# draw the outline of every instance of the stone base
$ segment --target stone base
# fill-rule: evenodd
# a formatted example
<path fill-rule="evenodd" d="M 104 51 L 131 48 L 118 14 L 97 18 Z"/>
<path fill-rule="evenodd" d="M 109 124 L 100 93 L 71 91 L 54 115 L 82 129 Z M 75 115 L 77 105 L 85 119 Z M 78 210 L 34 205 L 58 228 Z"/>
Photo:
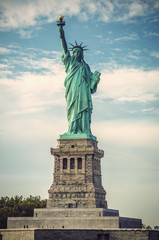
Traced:
<path fill-rule="evenodd" d="M 98 148 L 98 143 L 95 139 L 85 138 L 89 136 L 85 136 L 79 138 L 79 134 L 76 139 L 58 139 L 58 143 L 56 148 L 51 148 L 51 153 L 54 157 L 54 175 L 52 184 L 49 190 L 49 197 L 47 201 L 47 207 L 44 209 L 34 209 L 34 217 L 8 217 L 8 228 L 12 229 L 15 228 L 54 228 L 77 229 L 83 229 L 120 228 L 142 228 L 142 223 L 141 219 L 125 218 L 119 217 L 119 211 L 108 209 L 106 198 L 106 192 L 102 186 L 101 169 L 101 159 L 104 155 L 104 151 Z M 65 137 L 63 134 L 61 138 Z M 104 237 L 99 239 L 105 239 Z"/>
<path fill-rule="evenodd" d="M 58 143 L 56 148 L 51 148 L 51 153 L 54 157 L 54 167 L 53 182 L 49 190 L 49 197 L 47 201 L 47 208 L 107 208 L 106 193 L 102 185 L 101 172 L 101 159 L 104 155 L 104 151 L 98 148 L 98 142 L 94 140 L 85 138 L 80 139 L 77 133 L 77 139 L 58 139 L 57 141 Z"/>
<path fill-rule="evenodd" d="M 8 228 L 22 228 L 26 227 L 33 228 L 55 228 L 76 229 L 90 229 L 113 228 L 142 228 L 142 222 L 140 219 L 126 218 L 119 217 L 119 210 L 104 209 L 100 208 L 98 209 L 34 209 L 34 217 L 8 217 Z"/>
<path fill-rule="evenodd" d="M 80 230 L 52 229 L 6 229 L 4 230 L 0 229 L 0 239 L 9 240 L 45 240 L 43 239 L 52 240 L 54 239 L 59 240 L 75 240 L 73 239 L 82 240 L 129 240 L 158 240 L 159 238 L 159 230 L 136 229 L 99 229 Z"/>
<path fill-rule="evenodd" d="M 119 217 L 97 217 L 92 219 L 91 217 L 83 218 L 75 218 L 71 217 L 63 218 L 45 218 L 47 219 L 42 218 L 38 218 L 32 217 L 34 218 L 29 217 L 21 218 L 14 218 L 14 217 L 8 219 L 8 227 L 9 229 L 16 228 L 22 228 L 26 227 L 33 228 L 56 228 L 75 229 L 92 229 L 111 228 L 119 228 Z"/>
<path fill-rule="evenodd" d="M 90 217 L 94 218 L 98 217 L 111 216 L 119 216 L 119 211 L 117 210 L 112 209 L 96 208 L 80 209 L 76 208 L 72 209 L 56 208 L 48 208 L 42 209 L 36 208 L 38 209 L 34 209 L 34 217 L 44 218 L 57 217 L 72 217 L 79 218 L 77 217 L 83 218 Z"/>

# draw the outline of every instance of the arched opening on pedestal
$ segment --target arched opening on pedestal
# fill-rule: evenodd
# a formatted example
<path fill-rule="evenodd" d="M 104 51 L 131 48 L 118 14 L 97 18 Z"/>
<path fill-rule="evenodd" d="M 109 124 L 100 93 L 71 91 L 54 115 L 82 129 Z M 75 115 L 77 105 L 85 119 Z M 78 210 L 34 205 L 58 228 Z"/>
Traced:
<path fill-rule="evenodd" d="M 78 169 L 82 169 L 82 158 L 79 158 L 77 159 L 78 163 Z"/>
<path fill-rule="evenodd" d="M 63 169 L 67 169 L 67 158 L 63 158 Z"/>
<path fill-rule="evenodd" d="M 70 160 L 70 169 L 75 169 L 75 160 L 76 159 L 72 158 Z"/>

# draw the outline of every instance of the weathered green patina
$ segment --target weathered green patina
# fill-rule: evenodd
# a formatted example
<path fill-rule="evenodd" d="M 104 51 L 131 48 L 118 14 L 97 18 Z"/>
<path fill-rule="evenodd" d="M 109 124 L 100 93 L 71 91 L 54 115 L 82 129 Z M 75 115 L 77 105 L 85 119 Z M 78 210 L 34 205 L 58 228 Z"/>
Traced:
<path fill-rule="evenodd" d="M 64 64 L 67 75 L 65 79 L 64 85 L 66 89 L 65 94 L 66 99 L 67 103 L 67 112 L 68 128 L 68 132 L 60 135 L 60 139 L 79 138 L 86 138 L 97 139 L 92 134 L 90 129 L 92 108 L 93 110 L 91 94 L 95 93 L 97 89 L 97 85 L 100 79 L 100 72 L 96 71 L 92 73 L 87 63 L 85 63 L 83 56 L 83 51 L 85 50 L 81 43 L 79 46 L 77 43 L 74 45 L 71 44 L 72 46 L 71 50 L 73 51 L 73 55 L 71 56 L 66 43 L 63 27 L 64 23 L 61 19 L 61 25 L 59 21 L 57 23 L 59 30 L 63 50 L 62 61 Z"/>

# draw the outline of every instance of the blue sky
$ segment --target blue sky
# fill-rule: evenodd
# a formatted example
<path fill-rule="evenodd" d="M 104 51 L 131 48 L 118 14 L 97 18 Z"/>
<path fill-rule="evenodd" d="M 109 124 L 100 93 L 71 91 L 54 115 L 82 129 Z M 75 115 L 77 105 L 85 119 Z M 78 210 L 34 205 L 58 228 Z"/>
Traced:
<path fill-rule="evenodd" d="M 48 197 L 47 191 L 52 183 L 53 160 L 50 154 L 50 147 L 55 147 L 59 135 L 67 131 L 66 106 L 64 95 L 65 90 L 63 85 L 65 76 L 64 67 L 61 62 L 62 51 L 56 21 L 62 13 L 65 17 L 65 34 L 68 43 L 81 42 L 88 46 L 89 50 L 85 52 L 85 60 L 90 66 L 93 73 L 96 69 L 101 72 L 101 78 L 97 93 L 93 95 L 92 133 L 96 136 L 99 142 L 99 148 L 103 149 L 105 153 L 102 163 L 102 171 L 103 185 L 107 192 L 108 208 L 119 209 L 121 216 L 135 217 L 142 218 L 144 223 L 152 226 L 159 225 L 159 152 L 158 148 L 159 136 L 159 125 L 158 121 L 159 111 L 159 2 L 155 0 L 116 0 L 112 1 L 106 0 L 91 1 L 75 0 L 62 1 L 50 0 L 42 1 L 0 0 L 0 92 L 0 196 L 22 195 L 26 197 L 30 195 L 40 195 L 43 199 Z"/>

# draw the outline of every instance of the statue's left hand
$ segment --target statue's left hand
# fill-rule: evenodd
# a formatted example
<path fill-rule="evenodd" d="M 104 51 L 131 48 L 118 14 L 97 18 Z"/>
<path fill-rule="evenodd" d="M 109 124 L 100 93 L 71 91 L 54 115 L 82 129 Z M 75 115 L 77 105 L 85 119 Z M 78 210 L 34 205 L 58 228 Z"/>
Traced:
<path fill-rule="evenodd" d="M 95 71 L 92 76 L 91 85 L 90 84 L 91 92 L 92 94 L 96 92 L 98 83 L 99 83 L 100 79 L 100 77 L 101 73 L 97 71 Z"/>
<path fill-rule="evenodd" d="M 95 71 L 93 75 L 93 77 L 97 83 L 98 82 L 100 81 L 100 77 L 101 73 L 97 71 Z"/>
<path fill-rule="evenodd" d="M 100 77 L 101 73 L 97 71 L 95 71 L 94 74 L 95 77 Z"/>

